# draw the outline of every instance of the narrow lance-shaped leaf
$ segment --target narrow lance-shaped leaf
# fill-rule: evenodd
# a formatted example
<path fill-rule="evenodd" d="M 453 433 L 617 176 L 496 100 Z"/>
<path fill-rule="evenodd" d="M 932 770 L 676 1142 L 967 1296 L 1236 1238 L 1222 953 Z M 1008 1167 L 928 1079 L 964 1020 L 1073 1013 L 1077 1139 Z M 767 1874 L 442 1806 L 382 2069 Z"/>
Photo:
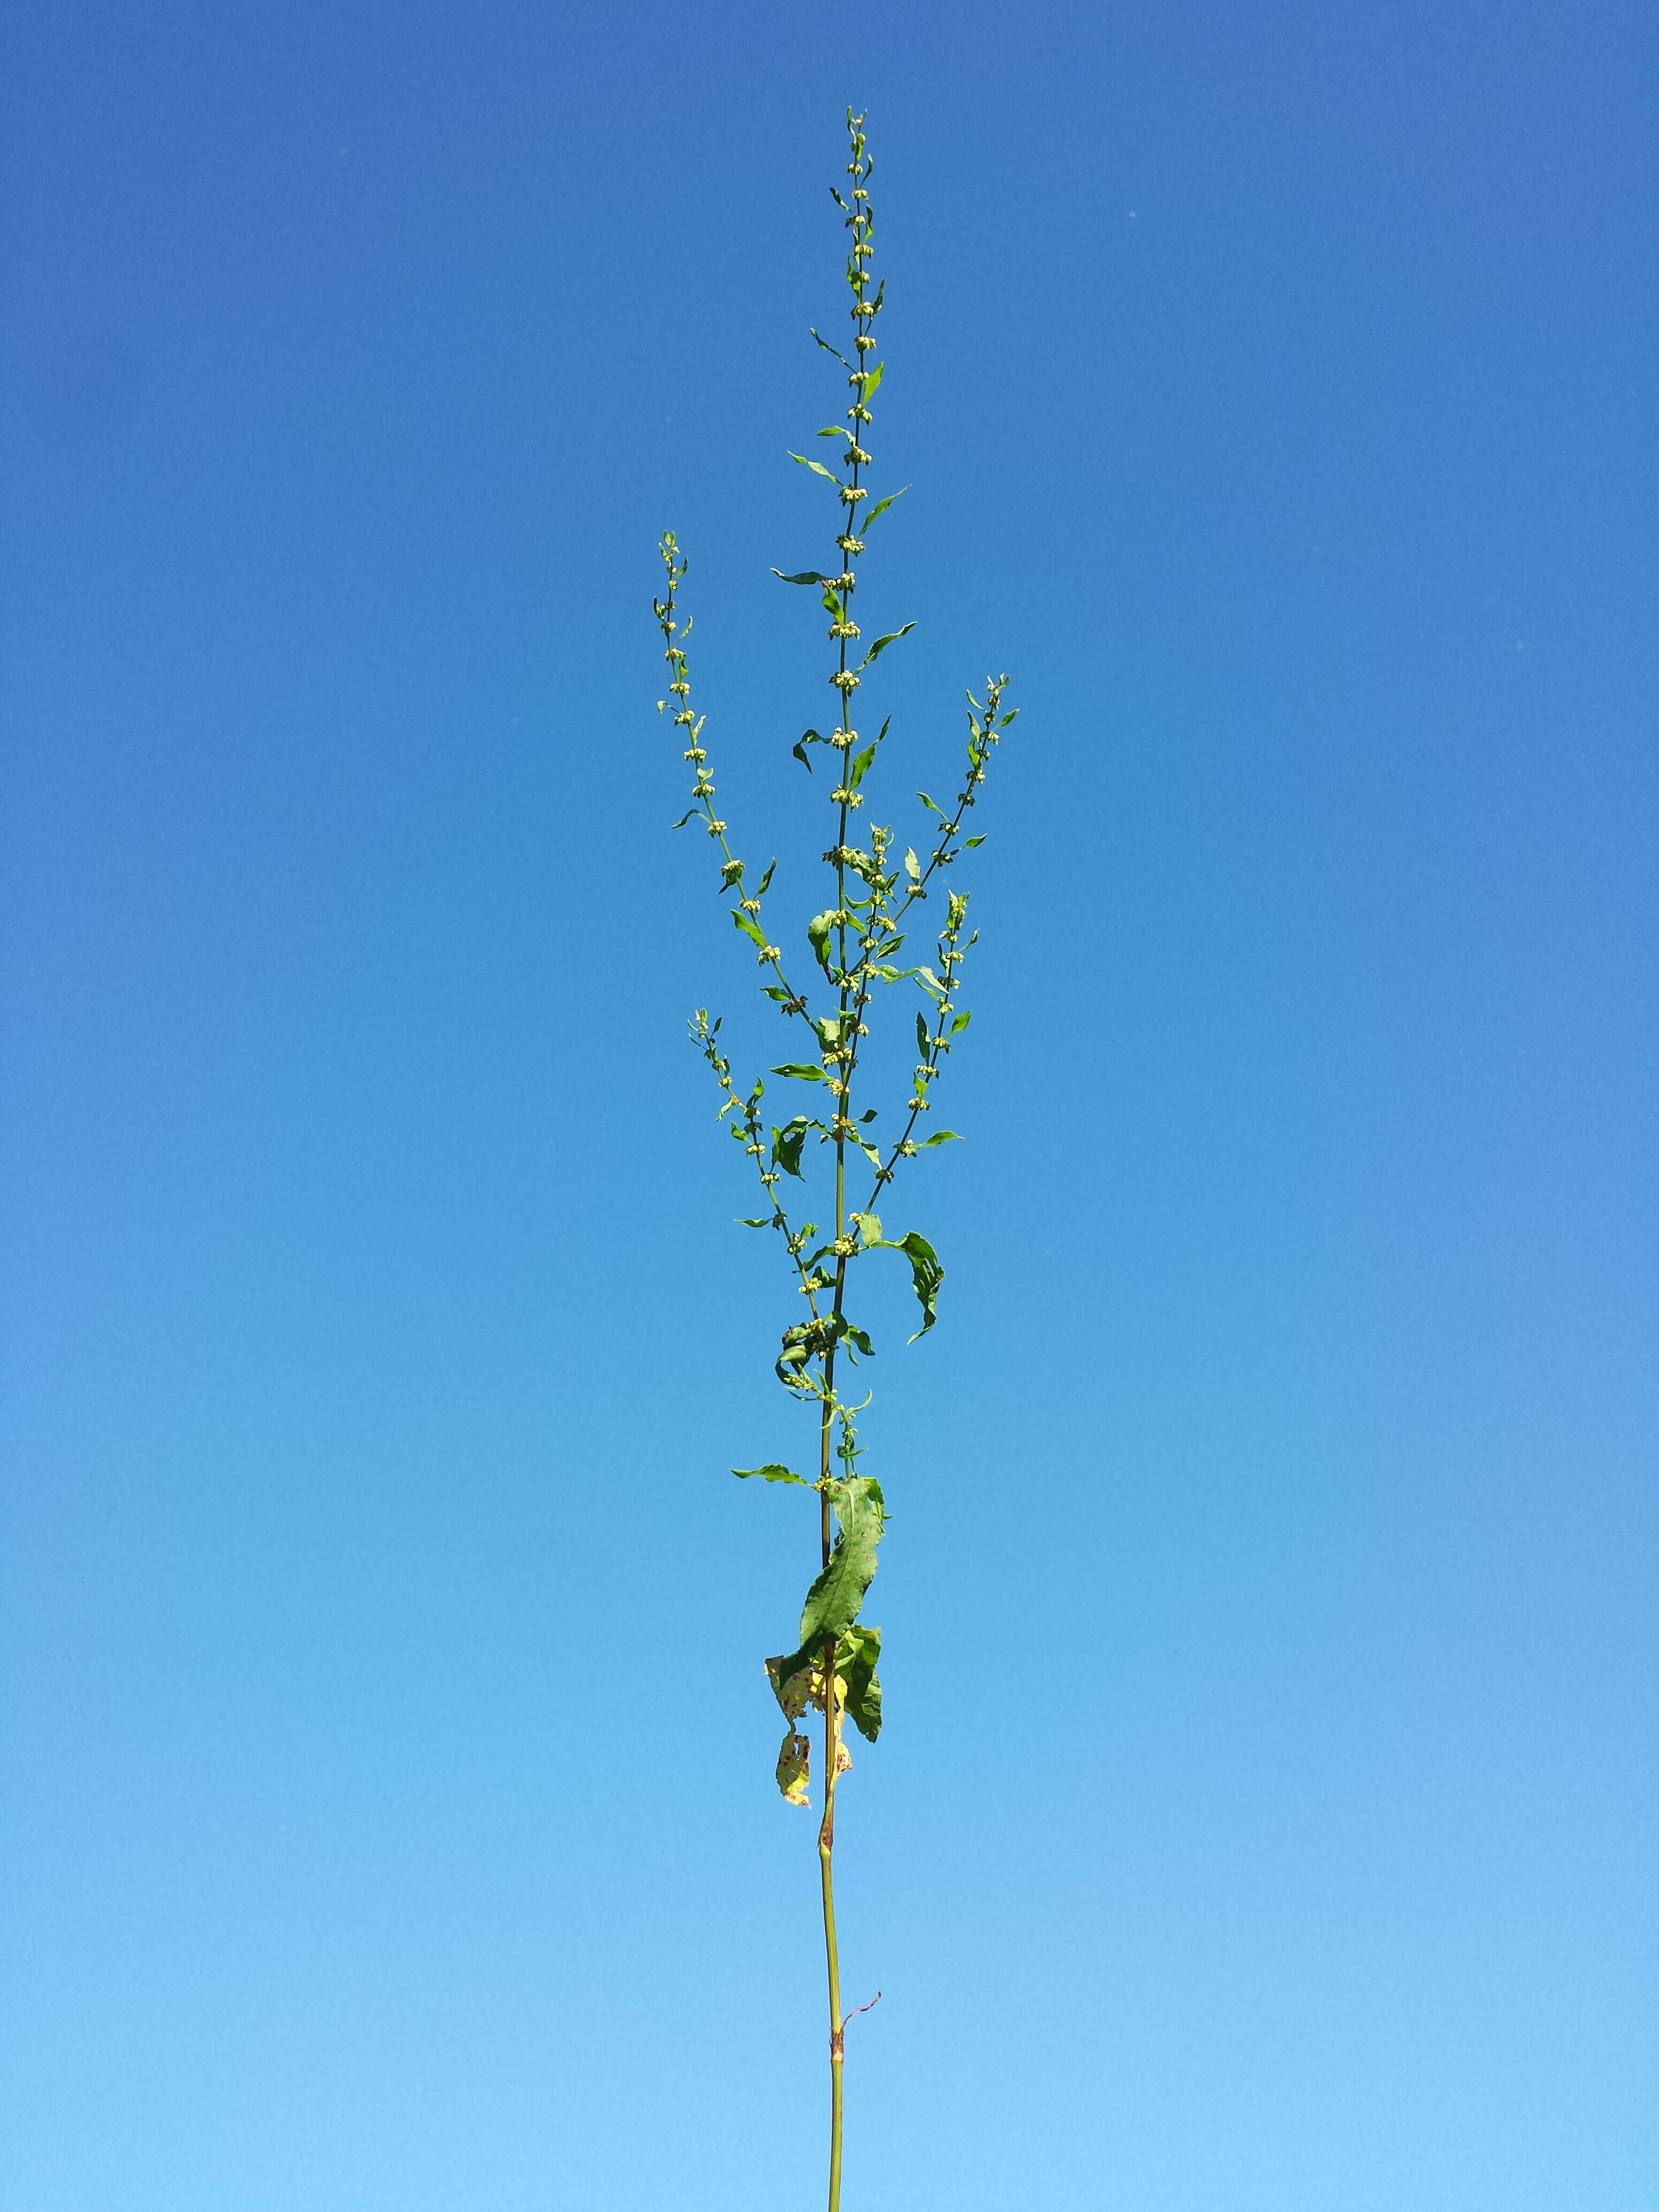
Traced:
<path fill-rule="evenodd" d="M 897 631 L 879 636 L 872 644 L 862 665 L 868 665 L 877 660 L 888 647 L 908 635 L 915 626 L 915 622 L 904 623 Z"/>
<path fill-rule="evenodd" d="M 885 496 L 873 506 L 860 520 L 860 532 L 866 532 L 870 526 L 894 504 L 911 487 L 904 486 L 899 491 Z"/>

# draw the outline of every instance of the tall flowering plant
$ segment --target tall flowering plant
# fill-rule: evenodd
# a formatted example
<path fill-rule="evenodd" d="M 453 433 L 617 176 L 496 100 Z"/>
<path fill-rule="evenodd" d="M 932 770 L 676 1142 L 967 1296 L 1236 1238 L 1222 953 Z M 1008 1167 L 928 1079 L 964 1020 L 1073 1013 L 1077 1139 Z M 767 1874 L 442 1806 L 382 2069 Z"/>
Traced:
<path fill-rule="evenodd" d="M 932 1241 L 916 1228 L 890 1237 L 882 1218 L 908 1164 L 957 1134 L 927 1124 L 946 1059 L 971 1019 L 959 996 L 963 963 L 976 938 L 952 872 L 983 836 L 964 834 L 1000 737 L 1018 711 L 1004 706 L 1005 677 L 968 696 L 965 768 L 948 805 L 919 793 L 926 815 L 917 843 L 902 848 L 892 826 L 860 819 L 891 718 L 867 738 L 854 726 L 857 696 L 884 653 L 911 631 L 908 622 L 866 642 L 854 611 L 868 533 L 901 494 L 871 499 L 872 404 L 885 375 L 875 334 L 885 288 L 872 274 L 875 225 L 864 117 L 848 110 L 848 188 L 831 188 L 849 238 L 845 274 L 853 332 L 847 352 L 811 333 L 845 374 L 845 417 L 817 433 L 832 444 L 829 460 L 792 455 L 836 494 L 835 560 L 781 579 L 818 596 L 833 653 L 834 726 L 804 730 L 791 751 L 811 775 L 816 748 L 827 756 L 834 842 L 821 857 L 831 877 L 828 903 L 805 921 L 804 956 L 772 941 L 766 918 L 775 862 L 752 878 L 718 809 L 704 715 L 694 705 L 680 595 L 688 562 L 672 532 L 659 544 L 665 582 L 653 604 L 670 678 L 658 710 L 671 716 L 691 771 L 691 805 L 676 826 L 699 822 L 718 853 L 719 882 L 736 931 L 753 949 L 762 990 L 786 1022 L 797 1054 L 767 1071 L 806 1102 L 774 1121 L 763 1077 L 740 1088 L 720 1038 L 721 1021 L 700 1008 L 690 1025 L 720 1094 L 719 1114 L 757 1178 L 762 1209 L 744 1225 L 775 1233 L 805 1313 L 783 1329 L 774 1371 L 816 1431 L 816 1472 L 799 1473 L 781 1460 L 734 1471 L 740 1478 L 815 1492 L 818 1563 L 791 1648 L 763 1662 L 785 1727 L 775 1776 L 786 1804 L 807 1807 L 816 1729 L 821 1748 L 823 1808 L 817 1840 L 828 1985 L 830 2082 L 829 2212 L 840 2208 L 845 2036 L 833 1880 L 838 1784 L 851 1765 L 846 1723 L 872 1743 L 882 1726 L 881 1631 L 861 1618 L 887 1512 L 881 1481 L 862 1469 L 856 1370 L 874 1352 L 848 1301 L 864 1259 L 891 1252 L 908 1271 L 925 1334 L 934 1327 L 944 1270 Z M 915 1055 L 907 1090 L 893 1104 L 872 1103 L 864 1050 L 892 992 L 914 994 Z M 927 961 L 902 963 L 928 901 L 940 915 Z"/>

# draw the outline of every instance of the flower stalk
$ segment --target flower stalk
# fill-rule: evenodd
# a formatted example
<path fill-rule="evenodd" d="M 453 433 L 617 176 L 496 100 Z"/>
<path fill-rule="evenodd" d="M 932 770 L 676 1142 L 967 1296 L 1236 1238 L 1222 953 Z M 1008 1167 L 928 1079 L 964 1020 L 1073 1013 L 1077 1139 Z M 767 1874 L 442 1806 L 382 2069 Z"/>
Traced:
<path fill-rule="evenodd" d="M 834 726 L 806 728 L 790 750 L 811 775 L 817 748 L 828 756 L 834 841 L 823 853 L 832 901 L 805 922 L 806 964 L 788 958 L 766 921 L 775 862 L 752 880 L 720 812 L 703 715 L 695 708 L 681 595 L 687 561 L 672 532 L 659 544 L 665 582 L 653 604 L 670 678 L 658 710 L 671 718 L 691 775 L 691 804 L 676 827 L 699 821 L 718 854 L 718 889 L 799 1054 L 767 1070 L 809 1103 L 773 1121 L 763 1076 L 744 1089 L 734 1079 L 720 1018 L 700 1008 L 690 1025 L 721 1094 L 719 1113 L 759 1183 L 762 1209 L 744 1224 L 777 1235 L 805 1314 L 785 1328 L 773 1365 L 779 1382 L 816 1421 L 816 1472 L 807 1476 L 777 1460 L 734 1474 L 816 1491 L 818 1571 L 805 1595 L 794 1648 L 764 1662 L 770 1688 L 787 1723 L 775 1775 L 786 1803 L 808 1805 L 812 1750 L 808 1717 L 822 1717 L 823 1807 L 817 1843 L 829 2016 L 829 2212 L 841 2212 L 845 2039 L 834 1881 L 838 1784 L 850 1767 L 846 1722 L 872 1743 L 881 1729 L 880 1630 L 861 1618 L 887 1514 L 881 1482 L 860 1468 L 859 1419 L 868 1402 L 848 1389 L 875 1347 L 848 1306 L 858 1266 L 874 1252 L 898 1254 L 922 1313 L 915 1341 L 933 1328 L 945 1272 L 932 1243 L 918 1230 L 889 1237 L 878 1213 L 912 1163 L 955 1138 L 942 1127 L 917 1137 L 951 1051 L 971 1018 L 958 1000 L 963 965 L 976 937 L 951 872 L 983 836 L 963 834 L 997 745 L 1018 710 L 1005 707 L 1006 677 L 988 678 L 982 699 L 968 694 L 966 765 L 949 806 L 919 793 L 928 817 L 919 845 L 900 849 L 891 824 L 860 822 L 890 721 L 866 739 L 857 728 L 857 697 L 884 653 L 910 633 L 908 623 L 866 643 L 856 611 L 868 535 L 901 493 L 872 500 L 873 401 L 886 374 L 875 337 L 885 288 L 874 276 L 875 220 L 864 117 L 848 110 L 847 186 L 831 188 L 847 233 L 848 349 L 811 334 L 844 372 L 845 416 L 817 434 L 832 446 L 833 466 L 802 453 L 791 458 L 835 489 L 834 560 L 781 579 L 816 593 L 829 620 Z M 865 1063 L 868 1042 L 894 992 L 917 994 L 915 1057 L 903 1096 L 887 1107 Z M 927 962 L 900 964 L 925 902 L 939 895 L 944 908 Z M 806 1215 L 817 1184 L 828 1233 Z M 854 1207 L 854 1178 L 868 1173 L 868 1196 Z M 878 1134 L 885 1114 L 896 1133 Z"/>

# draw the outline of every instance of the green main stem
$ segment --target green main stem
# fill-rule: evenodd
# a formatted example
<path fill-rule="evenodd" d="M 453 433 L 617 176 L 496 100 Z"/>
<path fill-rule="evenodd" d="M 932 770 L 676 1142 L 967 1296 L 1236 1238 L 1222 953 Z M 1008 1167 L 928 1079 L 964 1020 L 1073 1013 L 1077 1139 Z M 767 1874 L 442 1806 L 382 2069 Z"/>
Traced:
<path fill-rule="evenodd" d="M 833 1880 L 836 1802 L 841 1717 L 836 1686 L 836 1639 L 831 1638 L 824 1649 L 824 1808 L 817 1839 L 830 2019 L 830 2124 L 827 2212 L 840 2212 L 843 2130 L 844 2034 Z M 850 809 L 846 794 L 852 759 L 851 739 L 838 735 L 839 808 L 836 853 L 839 1009 L 838 1048 L 848 1055 L 838 1060 L 834 1134 L 836 1164 L 834 1234 L 838 1248 L 846 1236 L 846 1148 L 858 1038 L 849 1033 L 848 1014 L 862 994 L 854 991 L 848 975 L 845 858 Z M 832 1551 L 831 1509 L 827 1488 L 831 1469 L 835 1360 L 843 1311 L 848 1255 L 837 1249 L 831 1338 L 823 1357 L 823 1391 L 820 1433 L 821 1559 L 827 1568 Z M 853 608 L 854 554 L 842 545 L 837 674 L 848 674 L 848 641 L 844 627 Z M 854 207 L 866 219 L 854 230 L 855 246 L 868 225 L 862 143 L 855 140 Z M 854 291 L 853 318 L 860 338 L 869 331 L 872 319 L 863 299 L 862 258 L 854 258 L 861 278 Z M 852 688 L 838 687 L 838 724 L 843 732 L 852 727 Z M 846 501 L 837 535 L 855 539 L 858 501 Z M 851 382 L 855 408 L 860 405 L 864 349 L 860 347 Z M 859 487 L 862 464 L 855 457 L 850 464 L 850 488 Z M 853 416 L 855 451 L 866 428 L 860 413 Z"/>

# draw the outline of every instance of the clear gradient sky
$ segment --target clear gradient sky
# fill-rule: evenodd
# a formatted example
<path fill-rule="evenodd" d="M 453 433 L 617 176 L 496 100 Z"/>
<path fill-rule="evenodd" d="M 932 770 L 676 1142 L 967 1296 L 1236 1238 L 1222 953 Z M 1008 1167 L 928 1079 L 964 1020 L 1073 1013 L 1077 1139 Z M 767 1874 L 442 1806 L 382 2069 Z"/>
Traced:
<path fill-rule="evenodd" d="M 869 1610 L 888 1636 L 889 1730 L 848 1786 L 841 1856 L 849 2002 L 849 2212 L 1659 2212 L 1656 1882 L 1656 18 L 1650 8 L 1577 4 L 602 5 L 13 1 L 1 61 L 6 1504 L 0 2207 L 4 2212 L 792 2212 L 819 2203 L 822 2044 L 811 1822 L 780 1805 L 762 1655 L 785 1648 L 811 1557 L 806 1508 L 724 1470 L 788 1454 L 799 1430 L 769 1374 L 787 1306 L 682 1024 L 711 1004 L 756 1063 L 776 1033 L 739 1019 L 751 963 L 709 895 L 706 843 L 670 836 L 681 772 L 649 623 L 656 533 L 690 550 L 723 803 L 747 842 L 819 840 L 787 746 L 825 696 L 805 596 L 768 574 L 815 561 L 823 511 L 785 457 L 838 403 L 806 331 L 836 312 L 841 237 L 828 197 L 848 100 L 868 105 L 890 360 L 878 476 L 915 483 L 870 561 L 870 610 L 919 623 L 884 666 L 901 793 L 942 772 L 973 679 L 1006 665 L 1024 709 L 981 823 L 975 1013 L 951 1074 L 947 1147 L 906 1207 L 949 1268 L 938 1331 L 907 1353 L 885 1315 L 870 1459 L 896 1515 Z"/>

